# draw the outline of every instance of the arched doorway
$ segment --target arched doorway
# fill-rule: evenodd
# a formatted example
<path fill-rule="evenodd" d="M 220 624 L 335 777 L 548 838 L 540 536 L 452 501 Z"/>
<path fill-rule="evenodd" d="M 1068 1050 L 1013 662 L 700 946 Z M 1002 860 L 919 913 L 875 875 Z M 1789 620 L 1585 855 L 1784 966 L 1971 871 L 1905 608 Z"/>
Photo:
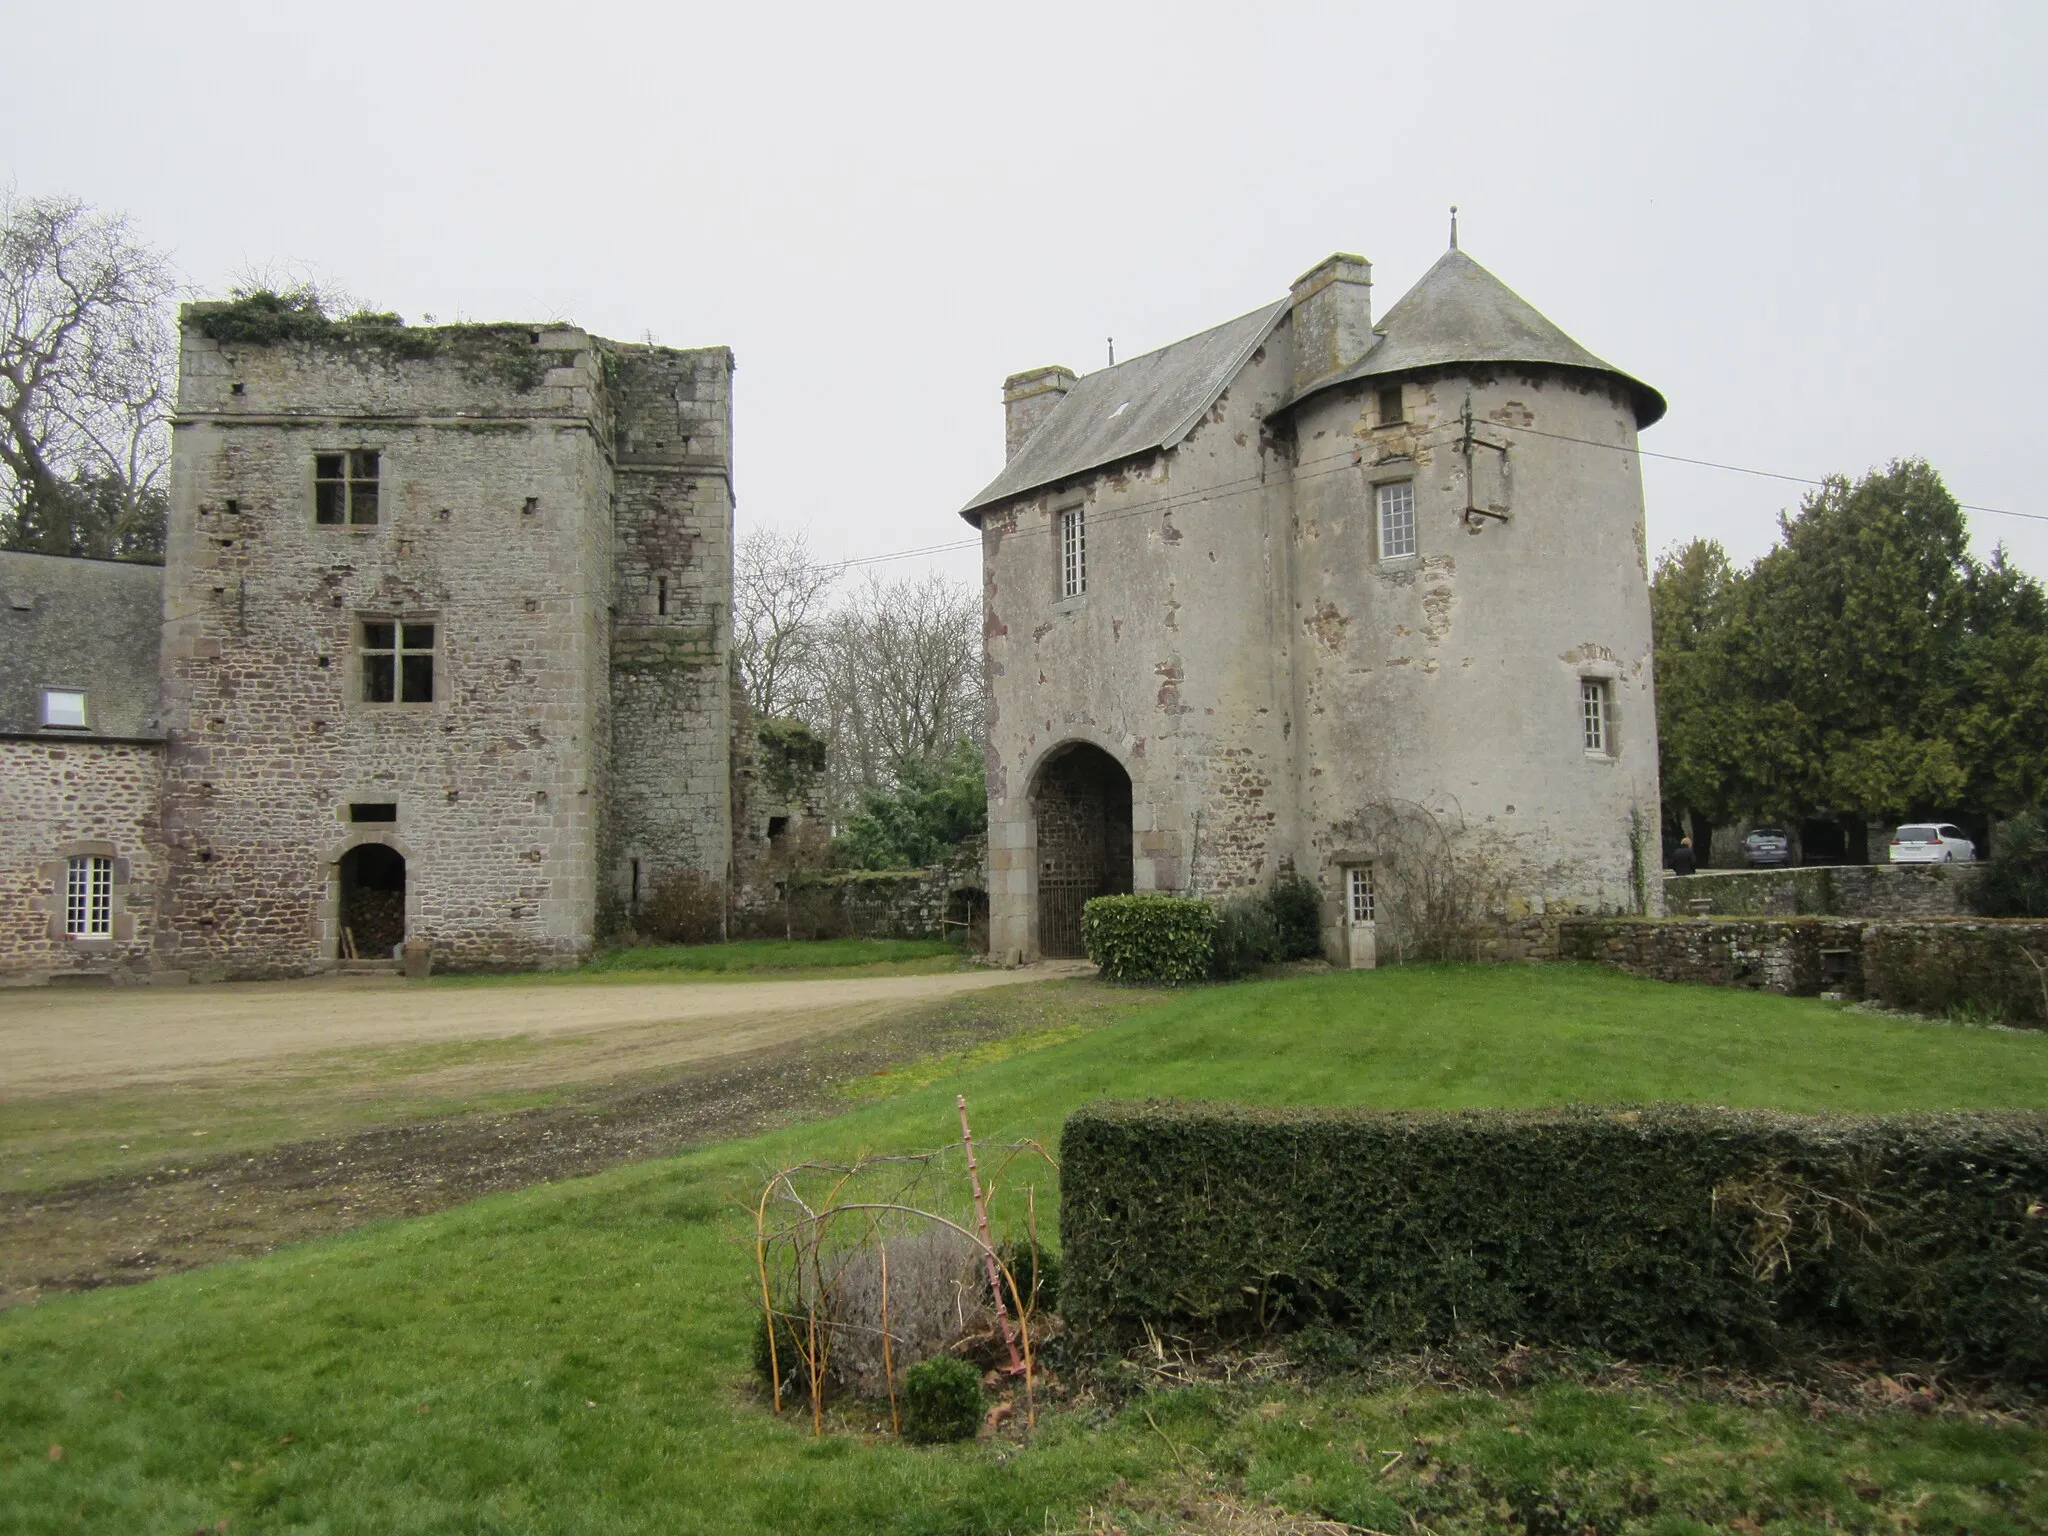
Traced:
<path fill-rule="evenodd" d="M 1088 898 L 1132 892 L 1132 786 L 1127 772 L 1106 752 L 1089 744 L 1077 744 L 1061 751 L 1041 768 L 1033 801 L 1036 836 L 1038 888 L 1038 953 L 1047 959 L 1084 956 L 1081 928 L 1082 910 Z"/>
<path fill-rule="evenodd" d="M 406 859 L 394 849 L 379 843 L 364 843 L 349 850 L 340 860 L 340 958 L 374 960 L 390 959 L 405 936 L 406 889 Z"/>

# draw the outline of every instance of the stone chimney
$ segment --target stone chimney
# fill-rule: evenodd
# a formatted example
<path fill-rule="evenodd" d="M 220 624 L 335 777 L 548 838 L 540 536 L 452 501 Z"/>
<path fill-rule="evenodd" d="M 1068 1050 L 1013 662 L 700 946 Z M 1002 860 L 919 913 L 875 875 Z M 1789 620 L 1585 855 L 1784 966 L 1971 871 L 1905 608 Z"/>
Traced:
<path fill-rule="evenodd" d="M 1291 290 L 1294 348 L 1293 389 L 1297 393 L 1357 362 L 1373 344 L 1370 263 L 1360 256 L 1336 253 L 1296 280 Z"/>
<path fill-rule="evenodd" d="M 1006 422 L 1006 462 L 1014 458 L 1031 435 L 1061 401 L 1077 380 L 1074 372 L 1062 365 L 1030 370 L 1013 375 L 1005 380 L 1003 396 Z"/>

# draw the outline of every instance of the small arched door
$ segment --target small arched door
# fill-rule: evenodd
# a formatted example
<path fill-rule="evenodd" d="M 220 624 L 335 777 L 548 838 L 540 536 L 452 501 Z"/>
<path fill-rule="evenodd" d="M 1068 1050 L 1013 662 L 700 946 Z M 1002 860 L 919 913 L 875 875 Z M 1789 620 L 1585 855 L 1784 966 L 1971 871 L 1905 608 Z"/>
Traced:
<path fill-rule="evenodd" d="M 350 849 L 340 860 L 340 901 L 341 929 L 340 958 L 374 960 L 392 958 L 405 936 L 406 892 L 406 860 L 396 850 L 379 843 L 366 843 Z"/>
<path fill-rule="evenodd" d="M 1039 955 L 1049 958 L 1084 957 L 1081 913 L 1087 900 L 1098 895 L 1130 893 L 1133 887 L 1132 788 L 1128 774 L 1110 754 L 1084 742 L 1061 751 L 1042 767 L 1033 799 L 1037 851 Z"/>

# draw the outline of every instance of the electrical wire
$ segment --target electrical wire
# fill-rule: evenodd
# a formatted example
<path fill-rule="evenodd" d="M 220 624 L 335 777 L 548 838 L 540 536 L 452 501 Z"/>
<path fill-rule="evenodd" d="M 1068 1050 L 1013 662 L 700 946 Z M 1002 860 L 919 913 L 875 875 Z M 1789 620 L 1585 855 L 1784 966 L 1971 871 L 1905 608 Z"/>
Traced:
<path fill-rule="evenodd" d="M 1533 428 L 1489 423 L 1498 430 L 1531 435 L 1638 456 L 1815 487 L 1829 484 L 1826 480 L 1604 442 Z M 1187 492 L 1126 505 L 1090 518 L 1091 527 L 1135 516 L 1218 500 L 1234 500 L 1264 487 L 1268 480 L 1263 474 L 1226 481 L 1197 492 Z M 938 544 L 826 563 L 824 568 L 837 571 L 977 548 L 982 544 L 979 538 L 965 538 Z M 1333 474 L 1365 462 L 1357 450 L 1300 462 L 1290 478 L 1296 483 Z M 1972 504 L 1957 504 L 1965 511 L 2048 523 L 2048 515 Z M 1004 536 L 1008 538 L 1051 533 L 1050 523 L 1044 526 L 1017 528 Z M 1302 475 L 1304 467 L 1344 460 L 1335 468 Z"/>

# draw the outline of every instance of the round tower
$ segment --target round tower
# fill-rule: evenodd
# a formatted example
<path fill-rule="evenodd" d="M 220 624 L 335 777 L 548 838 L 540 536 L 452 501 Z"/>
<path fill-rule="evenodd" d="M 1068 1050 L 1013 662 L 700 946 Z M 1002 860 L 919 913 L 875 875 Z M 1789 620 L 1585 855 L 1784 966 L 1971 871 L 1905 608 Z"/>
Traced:
<path fill-rule="evenodd" d="M 1283 409 L 1295 446 L 1291 585 L 1300 869 L 1324 887 L 1337 955 L 1511 952 L 1528 921 L 1564 910 L 1658 910 L 1659 802 L 1648 566 L 1636 433 L 1665 413 L 1660 394 L 1589 353 L 1454 246 L 1382 320 L 1358 361 L 1320 378 L 1301 378 Z"/>

